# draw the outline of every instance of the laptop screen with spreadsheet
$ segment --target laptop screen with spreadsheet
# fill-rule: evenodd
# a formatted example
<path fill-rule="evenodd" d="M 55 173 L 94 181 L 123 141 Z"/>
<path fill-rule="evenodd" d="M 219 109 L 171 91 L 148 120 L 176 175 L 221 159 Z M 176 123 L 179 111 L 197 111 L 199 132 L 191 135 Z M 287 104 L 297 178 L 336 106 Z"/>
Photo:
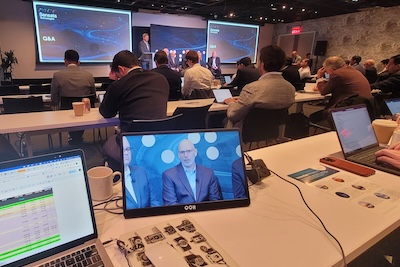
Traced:
<path fill-rule="evenodd" d="M 0 163 L 0 216 L 1 220 L 0 239 L 0 266 L 21 266 L 49 256 L 69 248 L 73 247 L 77 244 L 97 237 L 93 211 L 91 205 L 91 200 L 88 188 L 83 152 L 78 149 L 64 152 Z"/>

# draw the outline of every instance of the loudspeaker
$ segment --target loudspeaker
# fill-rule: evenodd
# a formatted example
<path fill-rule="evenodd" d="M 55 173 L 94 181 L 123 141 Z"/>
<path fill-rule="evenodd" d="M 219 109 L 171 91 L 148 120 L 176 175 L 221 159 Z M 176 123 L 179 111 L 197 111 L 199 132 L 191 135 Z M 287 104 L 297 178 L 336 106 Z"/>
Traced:
<path fill-rule="evenodd" d="M 325 56 L 327 48 L 327 41 L 317 41 L 316 44 L 314 54 L 316 56 Z"/>

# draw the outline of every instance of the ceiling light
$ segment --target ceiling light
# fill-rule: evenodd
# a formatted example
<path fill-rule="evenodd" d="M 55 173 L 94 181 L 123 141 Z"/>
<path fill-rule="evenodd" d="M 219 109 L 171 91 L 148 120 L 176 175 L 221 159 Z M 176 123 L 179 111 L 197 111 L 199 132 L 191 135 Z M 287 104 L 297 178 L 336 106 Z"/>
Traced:
<path fill-rule="evenodd" d="M 304 8 L 303 7 L 302 12 L 305 12 L 307 10 Z"/>
<path fill-rule="evenodd" d="M 275 4 L 271 3 L 271 7 L 275 6 L 273 5 Z"/>
<path fill-rule="evenodd" d="M 265 16 L 265 20 L 268 20 L 267 16 L 266 18 Z"/>
<path fill-rule="evenodd" d="M 235 16 L 234 13 L 230 13 L 229 15 L 230 17 L 234 17 Z"/>
<path fill-rule="evenodd" d="M 313 12 L 316 14 L 319 12 L 317 11 Z"/>
<path fill-rule="evenodd" d="M 262 17 L 258 18 L 261 20 L 264 18 Z"/>
<path fill-rule="evenodd" d="M 278 9 L 276 7 L 272 7 L 271 10 L 276 11 Z"/>
<path fill-rule="evenodd" d="M 290 10 L 293 10 L 293 7 L 290 7 Z"/>
<path fill-rule="evenodd" d="M 286 6 L 284 5 L 283 4 L 282 9 L 286 9 Z"/>

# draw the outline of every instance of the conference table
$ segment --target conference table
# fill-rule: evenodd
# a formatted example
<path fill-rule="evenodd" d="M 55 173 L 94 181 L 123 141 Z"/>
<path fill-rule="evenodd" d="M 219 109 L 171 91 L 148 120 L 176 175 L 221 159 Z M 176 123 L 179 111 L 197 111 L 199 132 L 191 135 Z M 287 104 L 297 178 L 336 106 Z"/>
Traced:
<path fill-rule="evenodd" d="M 273 174 L 260 182 L 249 187 L 251 203 L 248 207 L 149 217 L 130 219 L 124 219 L 123 215 L 110 214 L 102 210 L 96 211 L 96 220 L 100 238 L 103 242 L 137 230 L 189 215 L 239 266 L 254 266 L 307 267 L 344 266 L 339 246 L 324 230 L 320 223 L 304 204 L 297 189 Z M 334 131 L 248 152 L 253 159 L 262 159 L 269 169 L 298 186 L 311 209 L 321 218 L 327 228 L 338 240 L 343 248 L 347 263 L 353 260 L 391 232 L 400 226 L 400 211 L 397 205 L 391 211 L 383 215 L 343 198 L 329 194 L 319 188 L 288 177 L 292 173 L 315 166 L 321 166 L 319 159 L 328 155 L 342 157 L 338 140 Z M 400 192 L 400 184 L 396 176 L 379 171 L 374 175 L 366 178 L 357 175 L 358 179 Z M 127 267 L 126 259 L 118 249 L 114 241 L 106 245 L 106 249 L 115 266 Z M 121 195 L 121 183 L 114 187 L 114 195 Z M 343 171 L 344 175 L 354 175 Z"/>
<path fill-rule="evenodd" d="M 119 125 L 119 120 L 117 117 L 111 118 L 103 118 L 97 108 L 92 108 L 90 112 L 79 117 L 74 116 L 73 110 L 63 110 L 25 113 L 17 114 L 4 114 L 0 115 L 0 134 L 5 134 L 23 132 L 25 135 L 28 156 L 33 156 L 31 137 L 35 135 L 47 134 L 71 131 L 99 128 Z M 212 104 L 208 112 L 227 111 L 228 105 L 220 103 L 215 103 L 213 99 L 197 99 L 192 100 L 169 101 L 167 105 L 167 116 L 171 116 L 177 107 L 191 107 L 202 106 Z M 301 105 L 302 110 L 302 103 L 314 100 L 323 99 L 324 97 L 318 94 L 314 94 L 296 93 L 295 105 Z M 296 110 L 300 107 L 297 106 Z"/>

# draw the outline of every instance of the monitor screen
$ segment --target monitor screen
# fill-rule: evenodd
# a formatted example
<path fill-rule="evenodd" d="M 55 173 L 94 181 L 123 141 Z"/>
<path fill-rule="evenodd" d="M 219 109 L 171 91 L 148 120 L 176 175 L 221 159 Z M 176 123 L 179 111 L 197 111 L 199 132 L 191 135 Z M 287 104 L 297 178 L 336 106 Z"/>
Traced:
<path fill-rule="evenodd" d="M 124 214 L 126 218 L 146 216 L 227 208 L 246 206 L 250 204 L 248 189 L 244 171 L 244 164 L 240 142 L 239 130 L 234 129 L 230 130 L 222 129 L 214 130 L 188 131 L 152 132 L 142 133 L 123 133 L 121 141 L 122 146 L 123 172 L 123 184 Z"/>
<path fill-rule="evenodd" d="M 111 9 L 47 2 L 33 1 L 33 5 L 36 35 L 38 58 L 38 62 L 43 63 L 64 63 L 64 52 L 69 49 L 76 50 L 80 55 L 80 62 L 99 63 L 111 62 L 115 54 L 123 49 L 132 50 L 132 40 L 131 11 Z"/>
<path fill-rule="evenodd" d="M 207 36 L 207 57 L 211 57 L 213 51 L 217 51 L 217 56 L 220 57 L 221 63 L 235 63 L 243 57 L 251 57 L 252 62 L 256 62 L 259 31 L 259 26 L 257 25 L 234 23 L 210 20 L 208 21 Z"/>

